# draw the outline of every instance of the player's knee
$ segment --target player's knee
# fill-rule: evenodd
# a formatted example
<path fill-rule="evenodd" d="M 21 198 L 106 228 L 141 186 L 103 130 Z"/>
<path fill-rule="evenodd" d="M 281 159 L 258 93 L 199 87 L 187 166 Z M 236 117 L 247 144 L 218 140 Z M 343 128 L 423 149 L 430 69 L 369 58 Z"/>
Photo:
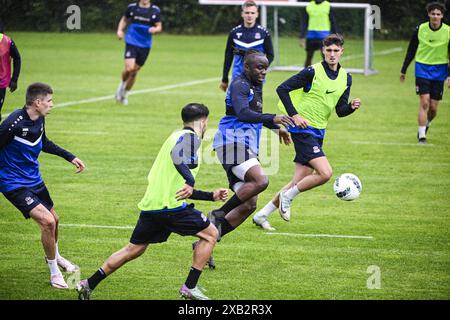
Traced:
<path fill-rule="evenodd" d="M 127 257 L 127 260 L 131 260 L 136 258 L 140 256 L 145 252 L 146 248 L 146 246 L 139 245 L 135 245 L 129 244 L 125 249 Z"/>
<path fill-rule="evenodd" d="M 322 180 L 322 183 L 324 183 L 328 182 L 331 178 L 333 173 L 331 167 L 330 169 L 322 170 L 324 171 L 320 172 L 320 176 Z"/>
<path fill-rule="evenodd" d="M 430 103 L 427 101 L 421 101 L 421 108 L 425 110 L 428 110 L 430 106 Z"/>
<path fill-rule="evenodd" d="M 216 227 L 212 224 L 211 223 L 211 227 L 208 233 L 208 236 L 207 241 L 211 243 L 213 245 L 215 245 L 219 236 L 219 233 Z"/>
<path fill-rule="evenodd" d="M 261 175 L 256 181 L 256 185 L 259 192 L 266 190 L 269 184 L 269 180 L 267 176 L 265 175 Z"/>
<path fill-rule="evenodd" d="M 42 219 L 40 220 L 40 224 L 42 228 L 46 231 L 48 231 L 52 232 L 55 230 L 57 222 L 56 222 L 55 218 L 51 215 L 47 215 Z"/>

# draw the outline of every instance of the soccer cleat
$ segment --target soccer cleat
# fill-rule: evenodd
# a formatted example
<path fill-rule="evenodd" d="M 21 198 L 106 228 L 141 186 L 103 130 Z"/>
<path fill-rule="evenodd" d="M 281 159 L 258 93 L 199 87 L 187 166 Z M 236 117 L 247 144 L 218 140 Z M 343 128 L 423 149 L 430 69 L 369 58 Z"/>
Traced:
<path fill-rule="evenodd" d="M 60 267 L 66 272 L 70 273 L 74 273 L 80 271 L 80 269 L 79 267 L 68 260 L 61 256 L 60 255 L 57 259 L 57 263 L 59 267 Z"/>
<path fill-rule="evenodd" d="M 214 260 L 212 255 L 208 258 L 207 264 L 210 269 L 214 269 L 216 268 Z M 198 240 L 192 243 L 192 250 L 195 250 L 195 248 L 198 242 Z"/>
<path fill-rule="evenodd" d="M 51 274 L 50 282 L 51 286 L 55 288 L 62 289 L 67 289 L 69 288 L 63 277 L 61 273 L 58 274 L 52 275 Z"/>
<path fill-rule="evenodd" d="M 90 300 L 90 296 L 92 292 L 92 291 L 90 288 L 87 280 L 82 280 L 77 284 L 76 289 L 77 293 L 78 291 L 78 299 L 81 300 Z"/>
<path fill-rule="evenodd" d="M 292 200 L 288 198 L 285 194 L 285 191 L 281 191 L 279 195 L 279 212 L 282 219 L 288 222 L 290 221 L 290 209 L 292 202 Z"/>
<path fill-rule="evenodd" d="M 270 231 L 275 231 L 276 229 L 272 227 L 267 219 L 258 219 L 255 215 L 252 220 L 255 225 L 260 227 L 265 230 Z"/>
<path fill-rule="evenodd" d="M 187 288 L 185 284 L 182 284 L 184 285 L 180 288 L 179 292 L 182 297 L 186 299 L 197 300 L 211 300 L 206 296 L 204 294 L 199 287 L 200 286 L 197 286 L 191 289 Z"/>
<path fill-rule="evenodd" d="M 426 144 L 426 142 L 427 142 L 425 137 L 421 138 L 419 138 L 418 141 L 419 144 Z"/>

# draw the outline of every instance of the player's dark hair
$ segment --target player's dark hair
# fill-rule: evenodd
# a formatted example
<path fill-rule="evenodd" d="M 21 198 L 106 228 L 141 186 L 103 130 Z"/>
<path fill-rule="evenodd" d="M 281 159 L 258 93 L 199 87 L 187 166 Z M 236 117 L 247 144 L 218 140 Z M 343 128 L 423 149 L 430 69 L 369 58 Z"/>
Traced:
<path fill-rule="evenodd" d="M 323 46 L 328 46 L 333 45 L 333 44 L 338 46 L 343 47 L 344 43 L 344 39 L 342 35 L 335 33 L 337 34 L 331 34 L 324 39 L 323 42 Z"/>
<path fill-rule="evenodd" d="M 446 10 L 445 5 L 441 3 L 437 2 L 430 2 L 432 3 L 428 3 L 426 7 L 427 13 L 429 13 L 434 10 L 437 9 L 443 13 L 441 14 L 444 14 Z"/>
<path fill-rule="evenodd" d="M 245 1 L 242 5 L 241 7 L 242 9 L 243 10 L 249 7 L 254 7 L 258 8 L 258 6 L 255 1 L 249 0 L 250 1 Z"/>
<path fill-rule="evenodd" d="M 0 21 L 0 33 L 4 33 L 4 26 L 2 21 Z"/>
<path fill-rule="evenodd" d="M 36 82 L 28 86 L 26 93 L 26 104 L 31 106 L 33 102 L 40 97 L 41 97 L 45 96 L 49 94 L 53 94 L 53 90 L 52 89 L 48 84 Z"/>
<path fill-rule="evenodd" d="M 254 59 L 255 56 L 267 56 L 262 52 L 254 49 L 250 49 L 245 52 L 244 59 L 244 65 L 246 62 L 247 64 L 250 59 Z"/>
<path fill-rule="evenodd" d="M 203 104 L 199 103 L 190 103 L 183 107 L 183 108 L 181 112 L 181 116 L 184 123 L 189 123 L 209 116 L 209 111 L 208 107 Z"/>

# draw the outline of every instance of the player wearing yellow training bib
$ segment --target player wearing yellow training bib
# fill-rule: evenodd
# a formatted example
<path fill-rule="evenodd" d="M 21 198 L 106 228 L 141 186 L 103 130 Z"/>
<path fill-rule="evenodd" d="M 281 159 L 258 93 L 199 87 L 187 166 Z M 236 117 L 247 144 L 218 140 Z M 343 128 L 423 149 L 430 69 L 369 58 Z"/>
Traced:
<path fill-rule="evenodd" d="M 129 243 L 125 247 L 111 255 L 99 269 L 89 278 L 78 283 L 77 288 L 80 300 L 89 300 L 92 292 L 100 282 L 125 264 L 137 258 L 145 252 L 149 244 L 166 242 L 171 233 L 176 233 L 182 236 L 195 236 L 200 239 L 193 255 L 193 263 L 185 283 L 178 291 L 184 298 L 198 300 L 209 300 L 197 285 L 202 270 L 210 256 L 216 243 L 218 232 L 214 225 L 199 211 L 195 209 L 193 204 L 187 204 L 186 199 L 215 201 L 227 199 L 227 189 L 218 189 L 213 192 L 207 192 L 194 189 L 195 177 L 199 168 L 199 159 L 197 153 L 207 127 L 209 111 L 205 105 L 196 103 L 190 103 L 183 108 L 181 114 L 184 125 L 183 130 L 175 132 L 164 142 L 155 160 L 148 176 L 148 186 L 144 195 L 138 206 L 141 211 L 139 219 L 133 232 Z"/>
<path fill-rule="evenodd" d="M 303 70 L 287 80 L 276 89 L 280 99 L 279 107 L 291 116 L 295 123 L 295 127 L 289 128 L 296 152 L 295 161 L 295 170 L 292 180 L 261 210 L 253 218 L 254 223 L 267 230 L 273 230 L 267 219 L 268 215 L 278 208 L 282 218 L 286 221 L 290 221 L 290 208 L 292 200 L 300 193 L 314 188 L 327 182 L 332 177 L 332 169 L 322 149 L 322 145 L 329 117 L 334 110 L 340 118 L 351 114 L 360 107 L 360 99 L 355 99 L 348 103 L 352 81 L 351 75 L 346 72 L 339 63 L 344 50 L 343 46 L 344 41 L 341 35 L 333 34 L 324 39 L 322 52 L 324 56 L 323 61 Z"/>
<path fill-rule="evenodd" d="M 420 98 L 420 104 L 418 118 L 418 132 L 417 137 L 420 144 L 426 143 L 426 135 L 432 120 L 436 117 L 439 101 L 442 100 L 444 85 L 446 79 L 448 88 L 450 88 L 450 63 L 449 59 L 450 55 L 450 27 L 443 22 L 445 10 L 444 6 L 437 2 L 432 2 L 426 6 L 429 18 L 428 22 L 421 24 L 417 27 L 410 42 L 406 56 L 401 70 L 400 81 L 404 82 L 409 64 L 415 58 L 416 93 Z"/>

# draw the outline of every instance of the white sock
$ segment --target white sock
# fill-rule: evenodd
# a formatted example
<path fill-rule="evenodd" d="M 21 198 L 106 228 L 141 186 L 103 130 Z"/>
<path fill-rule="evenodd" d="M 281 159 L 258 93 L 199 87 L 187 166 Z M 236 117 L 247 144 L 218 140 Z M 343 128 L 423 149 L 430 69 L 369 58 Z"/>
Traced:
<path fill-rule="evenodd" d="M 293 200 L 300 192 L 298 188 L 297 189 L 297 185 L 294 185 L 294 186 L 286 191 L 285 194 L 290 200 Z"/>
<path fill-rule="evenodd" d="M 426 132 L 425 134 L 426 128 L 426 126 L 419 126 L 418 130 L 419 138 L 419 139 L 421 138 L 425 138 L 426 136 Z"/>
<path fill-rule="evenodd" d="M 52 276 L 61 273 L 58 267 L 56 258 L 53 260 L 47 259 L 48 267 L 49 265 L 50 272 Z"/>
<path fill-rule="evenodd" d="M 59 253 L 58 244 L 57 242 L 56 245 L 56 254 L 55 255 L 56 259 L 57 259 L 61 257 Z"/>
<path fill-rule="evenodd" d="M 278 208 L 271 202 L 273 201 L 269 201 L 254 217 L 258 219 L 263 219 L 267 220 L 268 216 Z"/>

